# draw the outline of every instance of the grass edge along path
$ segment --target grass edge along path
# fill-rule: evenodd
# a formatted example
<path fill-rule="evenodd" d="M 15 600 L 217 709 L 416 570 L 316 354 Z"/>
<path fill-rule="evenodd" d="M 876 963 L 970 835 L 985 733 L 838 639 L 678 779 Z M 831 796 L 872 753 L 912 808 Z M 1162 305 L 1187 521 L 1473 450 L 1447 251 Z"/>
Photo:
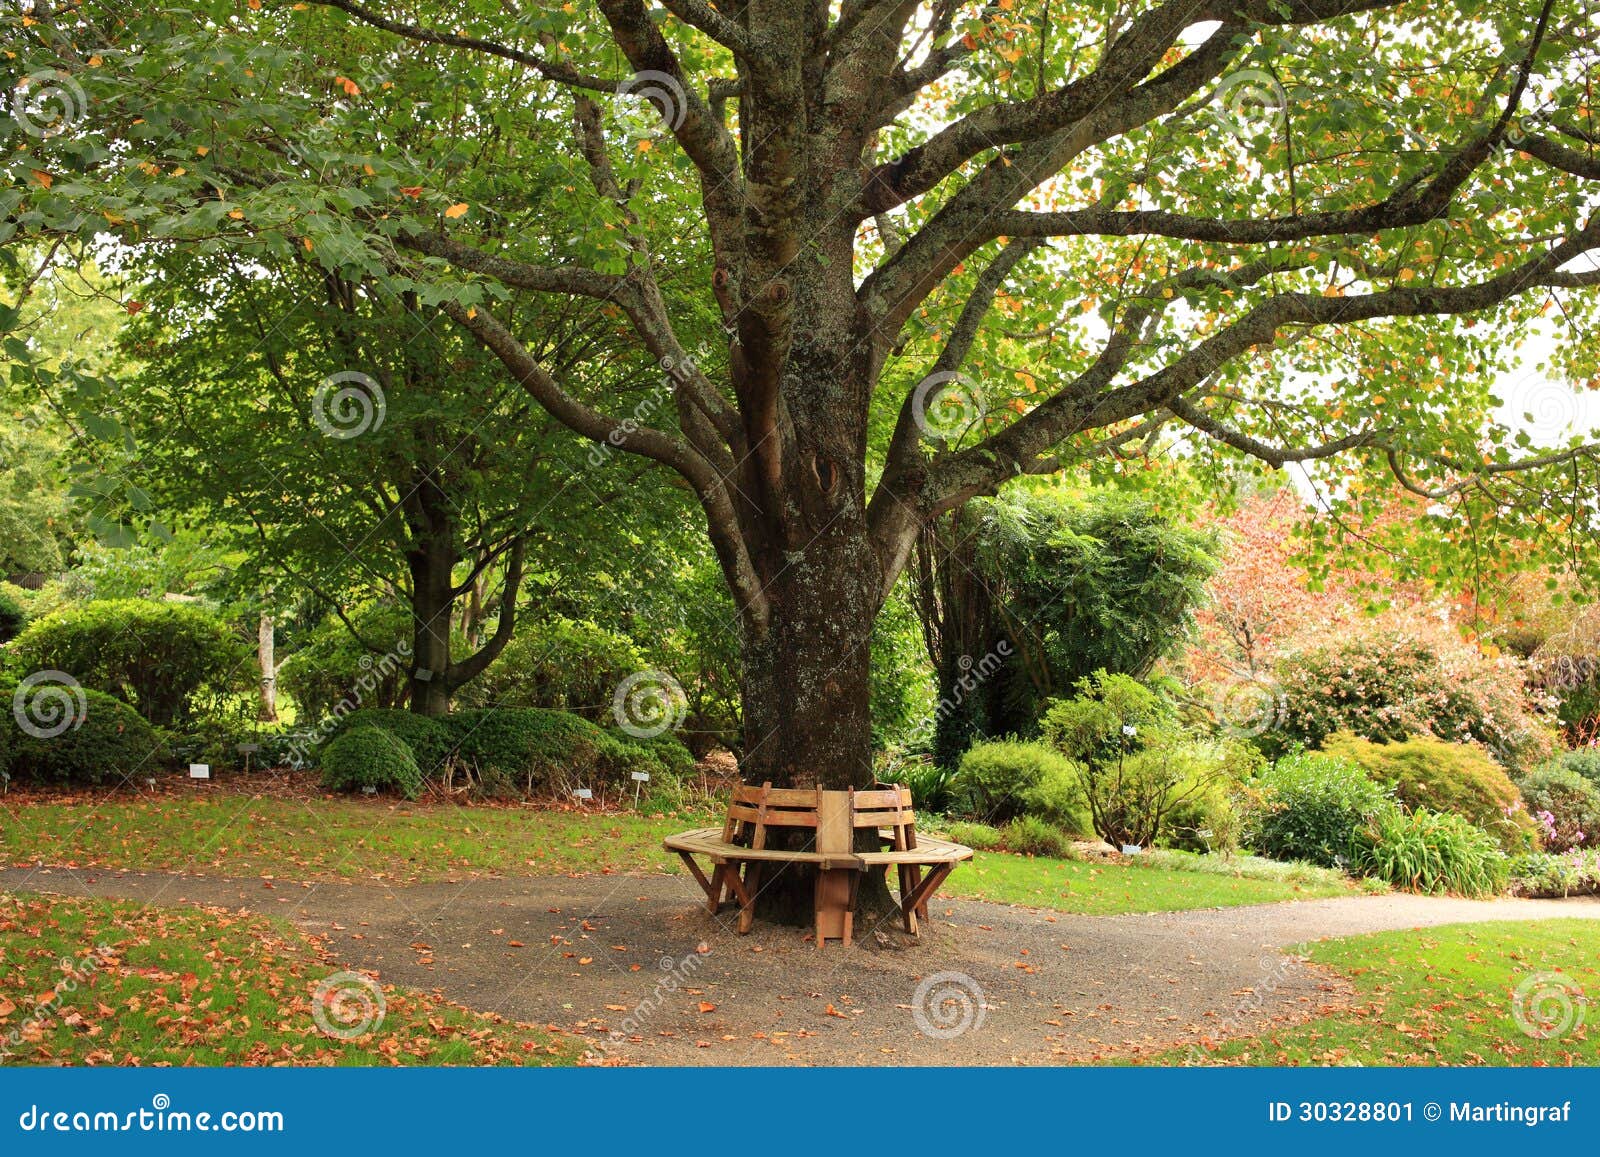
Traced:
<path fill-rule="evenodd" d="M 339 970 L 314 938 L 276 919 L 209 908 L 175 908 L 25 893 L 0 893 L 0 1065 L 571 1065 L 583 1050 L 573 1037 L 464 1008 L 435 994 L 379 984 L 366 974 Z"/>
<path fill-rule="evenodd" d="M 1354 1003 L 1346 1010 L 1255 1034 L 1137 1058 L 1136 1064 L 1305 1066 L 1382 1065 L 1563 1066 L 1600 1064 L 1600 924 L 1580 918 L 1445 925 L 1424 929 L 1366 934 L 1299 945 L 1293 951 L 1345 978 L 1355 989 Z"/>

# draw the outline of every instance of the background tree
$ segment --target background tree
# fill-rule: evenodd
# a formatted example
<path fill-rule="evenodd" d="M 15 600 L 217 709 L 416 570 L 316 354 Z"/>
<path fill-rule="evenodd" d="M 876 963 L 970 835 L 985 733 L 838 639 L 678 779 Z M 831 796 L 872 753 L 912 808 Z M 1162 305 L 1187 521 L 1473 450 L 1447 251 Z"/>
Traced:
<path fill-rule="evenodd" d="M 1066 694 L 1097 671 L 1143 677 L 1188 636 L 1194 609 L 1205 599 L 1205 583 L 1217 565 L 1211 535 L 1182 527 L 1150 498 L 1110 490 L 1079 495 L 1041 489 L 1011 491 L 1001 498 L 977 501 L 927 527 L 912 565 L 917 606 L 943 701 L 960 706 L 939 715 L 932 745 L 938 764 L 953 767 L 975 739 L 1033 733 L 1047 699 Z M 981 684 L 973 694 L 954 690 L 962 679 Z M 980 680 L 970 674 L 987 657 Z"/>
<path fill-rule="evenodd" d="M 455 0 L 422 25 L 385 0 L 329 0 L 248 10 L 204 0 L 176 15 L 90 1 L 49 22 L 5 18 L 32 111 L 48 88 L 84 99 L 75 122 L 51 122 L 7 156 L 6 225 L 31 236 L 112 232 L 122 239 L 312 254 L 318 263 L 416 288 L 493 354 L 529 397 L 578 434 L 660 463 L 694 493 L 740 618 L 745 776 L 780 783 L 862 784 L 870 777 L 869 644 L 873 622 L 928 522 L 1020 475 L 1072 469 L 1169 427 L 1271 464 L 1317 462 L 1346 523 L 1384 506 L 1391 484 L 1428 497 L 1414 570 L 1449 583 L 1498 554 L 1591 567 L 1593 444 L 1536 449 L 1498 422 L 1494 384 L 1545 310 L 1558 311 L 1549 372 L 1573 382 L 1593 378 L 1594 187 L 1593 26 L 1584 1 L 1407 3 L 1384 0 L 1152 0 L 1129 6 L 745 0 L 720 9 L 699 0 L 609 0 L 515 13 L 487 0 Z M 720 322 L 726 348 L 674 380 L 671 403 L 643 420 L 552 370 L 504 301 L 517 290 L 592 307 L 648 358 L 684 367 L 689 333 Z M 407 135 L 422 120 L 449 132 Z"/>

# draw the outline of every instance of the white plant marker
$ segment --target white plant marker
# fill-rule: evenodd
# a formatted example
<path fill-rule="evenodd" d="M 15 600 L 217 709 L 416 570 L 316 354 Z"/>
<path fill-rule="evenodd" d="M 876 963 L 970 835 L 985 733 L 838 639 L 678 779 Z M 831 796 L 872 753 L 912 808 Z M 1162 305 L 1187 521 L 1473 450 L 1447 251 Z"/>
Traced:
<path fill-rule="evenodd" d="M 211 776 L 211 770 L 209 764 L 199 763 L 191 763 L 189 766 L 189 778 L 194 779 L 210 780 Z"/>
<path fill-rule="evenodd" d="M 637 811 L 639 804 L 641 785 L 650 780 L 650 773 L 641 771 L 635 771 L 631 773 L 631 778 L 635 783 L 635 806 Z"/>

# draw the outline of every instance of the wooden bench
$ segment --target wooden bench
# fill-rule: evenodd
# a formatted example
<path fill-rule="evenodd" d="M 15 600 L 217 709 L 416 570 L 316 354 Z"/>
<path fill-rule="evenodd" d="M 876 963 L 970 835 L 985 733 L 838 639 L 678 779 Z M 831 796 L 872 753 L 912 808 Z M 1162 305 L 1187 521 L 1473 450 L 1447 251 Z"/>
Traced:
<path fill-rule="evenodd" d="M 766 865 L 773 863 L 816 864 L 815 907 L 815 942 L 820 949 L 829 938 L 851 943 L 856 893 L 862 872 L 895 865 L 898 875 L 899 905 L 906 931 L 919 935 L 918 916 L 927 919 L 927 901 L 958 863 L 972 857 L 970 847 L 917 835 L 909 788 L 899 785 L 862 790 L 785 789 L 740 784 L 733 792 L 723 827 L 693 830 L 665 838 L 664 847 L 679 854 L 708 897 L 708 910 L 714 915 L 730 894 L 739 904 L 738 932 L 747 933 L 753 923 L 755 902 Z M 769 832 L 775 828 L 808 830 L 813 834 L 796 850 L 768 847 Z M 880 850 L 857 851 L 855 833 L 863 829 L 875 830 Z M 705 856 L 713 866 L 709 878 L 694 857 Z"/>

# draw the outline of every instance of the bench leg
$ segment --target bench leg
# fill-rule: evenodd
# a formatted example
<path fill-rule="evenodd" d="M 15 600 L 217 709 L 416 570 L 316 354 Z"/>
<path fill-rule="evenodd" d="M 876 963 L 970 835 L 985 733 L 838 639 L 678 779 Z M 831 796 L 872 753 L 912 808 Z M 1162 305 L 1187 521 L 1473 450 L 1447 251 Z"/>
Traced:
<path fill-rule="evenodd" d="M 755 898 L 762 893 L 762 861 L 753 858 L 744 870 L 744 895 L 741 899 L 745 902 L 739 906 L 739 935 L 744 935 L 755 921 Z"/>
<path fill-rule="evenodd" d="M 920 935 L 917 920 L 917 909 L 908 903 L 909 898 L 913 895 L 920 881 L 920 868 L 914 865 L 902 864 L 898 866 L 900 901 L 904 929 L 910 935 Z"/>
<path fill-rule="evenodd" d="M 715 865 L 711 879 L 707 878 L 691 854 L 680 851 L 678 854 L 708 897 L 708 907 L 710 914 L 716 915 L 721 887 L 720 881 L 723 865 Z"/>
<path fill-rule="evenodd" d="M 757 861 L 748 862 L 742 882 L 735 866 L 729 865 L 724 878 L 738 899 L 740 910 L 738 922 L 738 932 L 742 935 L 748 933 L 753 923 L 754 913 L 754 900 L 758 890 L 762 864 Z"/>
<path fill-rule="evenodd" d="M 930 867 L 929 875 L 914 886 L 909 893 L 903 895 L 901 903 L 903 913 L 907 918 L 907 927 L 912 930 L 915 926 L 915 913 L 921 911 L 925 918 L 927 901 L 953 869 L 952 864 L 941 864 Z"/>

